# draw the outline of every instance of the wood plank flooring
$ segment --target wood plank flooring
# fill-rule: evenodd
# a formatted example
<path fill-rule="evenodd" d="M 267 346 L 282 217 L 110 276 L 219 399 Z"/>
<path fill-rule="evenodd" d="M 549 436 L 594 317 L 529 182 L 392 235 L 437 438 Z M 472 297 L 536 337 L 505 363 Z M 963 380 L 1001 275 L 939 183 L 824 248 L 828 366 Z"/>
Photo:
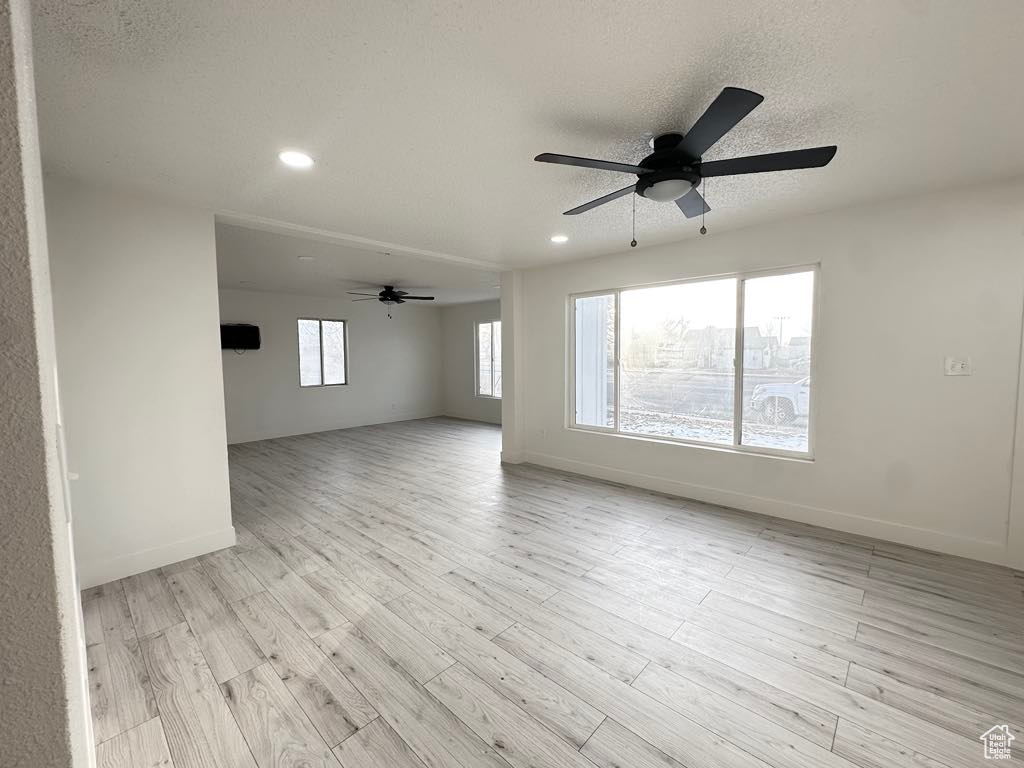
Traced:
<path fill-rule="evenodd" d="M 980 735 L 997 723 L 1024 737 L 1024 575 L 1009 569 L 530 467 L 499 464 L 500 432 L 495 427 L 446 419 L 431 419 L 233 445 L 229 452 L 237 546 L 84 591 L 83 598 L 98 765 L 155 767 L 532 768 L 876 768 L 902 765 L 937 768 L 985 765 Z"/>

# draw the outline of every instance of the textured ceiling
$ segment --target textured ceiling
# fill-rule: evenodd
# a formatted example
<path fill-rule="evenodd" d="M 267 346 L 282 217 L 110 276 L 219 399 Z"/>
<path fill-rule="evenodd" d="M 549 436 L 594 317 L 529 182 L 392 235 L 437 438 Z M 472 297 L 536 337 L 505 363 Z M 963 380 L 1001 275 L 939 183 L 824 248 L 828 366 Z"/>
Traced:
<path fill-rule="evenodd" d="M 713 231 L 932 188 L 950 188 L 1024 173 L 1024 107 L 1019 78 L 1024 69 L 1024 4 L 1019 0 L 902 0 L 826 1 L 537 0 L 450 2 L 221 0 L 38 0 L 35 4 L 36 68 L 44 162 L 49 171 L 137 187 L 227 211 L 503 266 L 540 264 L 621 250 L 629 241 L 630 196 L 578 217 L 561 217 L 560 211 L 628 184 L 631 176 L 533 163 L 532 156 L 544 150 L 632 162 L 643 156 L 650 135 L 688 127 L 724 85 L 740 86 L 765 94 L 765 102 L 706 155 L 707 159 L 836 143 L 840 153 L 827 169 L 710 180 L 708 228 Z M 673 205 L 637 200 L 637 238 L 643 245 L 694 236 L 699 224 L 683 219 Z M 298 173 L 280 166 L 275 156 L 285 146 L 306 149 L 318 160 L 314 170 Z M 562 247 L 548 241 L 558 231 L 571 237 Z"/>
<path fill-rule="evenodd" d="M 219 287 L 245 290 L 274 291 L 304 295 L 345 297 L 349 290 L 376 293 L 386 284 L 402 289 L 415 288 L 418 295 L 433 295 L 439 305 L 498 299 L 499 273 L 454 264 L 439 258 L 430 259 L 417 255 L 359 247 L 324 236 L 296 235 L 237 226 L 219 220 L 216 226 L 216 243 Z"/>

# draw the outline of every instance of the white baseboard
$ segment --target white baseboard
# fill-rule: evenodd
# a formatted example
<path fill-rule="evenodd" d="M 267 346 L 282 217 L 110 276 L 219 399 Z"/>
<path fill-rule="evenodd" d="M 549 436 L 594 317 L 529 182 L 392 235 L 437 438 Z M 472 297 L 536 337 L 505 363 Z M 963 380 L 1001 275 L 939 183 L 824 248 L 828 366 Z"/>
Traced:
<path fill-rule="evenodd" d="M 261 431 L 257 433 L 245 434 L 241 436 L 228 436 L 227 445 L 234 445 L 286 437 L 292 437 L 323 432 L 357 428 L 367 426 L 405 421 L 435 418 L 443 415 L 438 408 L 429 410 L 405 412 L 401 413 L 390 412 L 373 416 L 369 416 L 339 424 L 310 429 L 289 430 L 281 432 L 273 431 Z"/>
<path fill-rule="evenodd" d="M 584 462 L 532 451 L 524 451 L 519 461 L 704 502 L 748 511 L 933 551 L 999 564 L 1008 564 L 1005 543 L 956 536 L 943 532 L 770 498 L 745 494 Z M 520 463 L 509 461 L 503 453 L 502 462 Z"/>
<path fill-rule="evenodd" d="M 484 424 L 488 425 L 501 426 L 501 422 L 500 419 L 496 421 L 488 419 L 480 418 L 470 415 L 463 415 L 447 411 L 441 415 L 442 418 L 446 418 L 478 424 Z"/>
<path fill-rule="evenodd" d="M 236 539 L 234 527 L 229 527 L 190 538 L 124 555 L 97 561 L 76 563 L 81 589 L 92 587 L 210 552 L 234 546 Z"/>
<path fill-rule="evenodd" d="M 523 452 L 515 450 L 503 450 L 500 455 L 500 462 L 503 464 L 519 464 L 525 461 Z"/>

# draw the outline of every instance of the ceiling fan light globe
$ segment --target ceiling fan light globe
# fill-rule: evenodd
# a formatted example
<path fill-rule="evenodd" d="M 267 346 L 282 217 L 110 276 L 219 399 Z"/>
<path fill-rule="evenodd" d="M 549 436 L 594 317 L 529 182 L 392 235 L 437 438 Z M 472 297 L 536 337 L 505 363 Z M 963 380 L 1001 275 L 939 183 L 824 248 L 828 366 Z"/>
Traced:
<path fill-rule="evenodd" d="M 666 179 L 650 185 L 643 192 L 643 196 L 651 200 L 659 202 L 670 202 L 678 199 L 690 191 L 694 185 L 686 179 Z"/>

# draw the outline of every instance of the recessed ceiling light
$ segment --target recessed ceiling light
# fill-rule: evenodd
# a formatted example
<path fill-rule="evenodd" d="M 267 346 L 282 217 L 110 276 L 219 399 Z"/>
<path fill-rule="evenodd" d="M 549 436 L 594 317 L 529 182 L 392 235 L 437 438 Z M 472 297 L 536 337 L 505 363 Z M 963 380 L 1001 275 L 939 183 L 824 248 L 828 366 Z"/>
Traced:
<path fill-rule="evenodd" d="M 300 261 L 313 261 L 314 257 L 310 255 L 300 255 L 296 258 Z"/>
<path fill-rule="evenodd" d="M 279 153 L 279 160 L 290 167 L 303 169 L 312 167 L 314 162 L 311 156 L 303 152 L 294 150 L 286 150 Z"/>
<path fill-rule="evenodd" d="M 563 234 L 557 234 L 550 237 L 551 242 L 559 244 L 567 242 L 569 238 Z"/>

